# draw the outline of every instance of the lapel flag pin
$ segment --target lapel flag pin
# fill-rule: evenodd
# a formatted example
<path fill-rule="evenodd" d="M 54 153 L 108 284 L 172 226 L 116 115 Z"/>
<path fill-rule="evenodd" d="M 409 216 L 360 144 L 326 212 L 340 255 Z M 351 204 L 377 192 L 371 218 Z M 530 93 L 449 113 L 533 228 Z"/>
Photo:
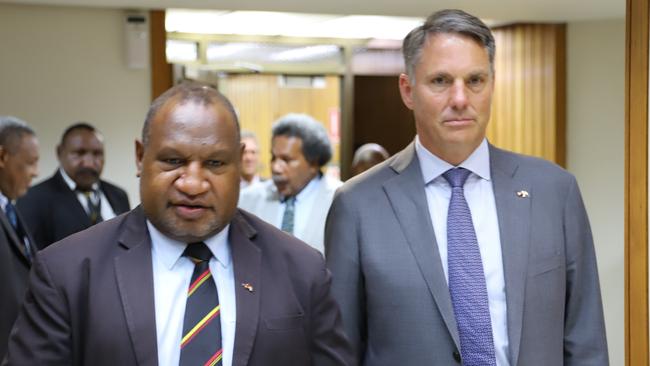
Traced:
<path fill-rule="evenodd" d="M 523 190 L 516 192 L 516 195 L 520 198 L 525 198 L 529 197 L 529 193 L 527 191 Z"/>
<path fill-rule="evenodd" d="M 242 287 L 243 287 L 250 292 L 253 292 L 254 290 L 253 286 L 249 283 L 241 283 Z"/>

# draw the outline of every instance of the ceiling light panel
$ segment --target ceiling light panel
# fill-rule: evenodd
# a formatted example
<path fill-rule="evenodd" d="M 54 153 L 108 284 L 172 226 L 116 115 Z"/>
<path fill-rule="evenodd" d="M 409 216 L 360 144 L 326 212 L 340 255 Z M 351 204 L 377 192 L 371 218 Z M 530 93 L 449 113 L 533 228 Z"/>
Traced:
<path fill-rule="evenodd" d="M 423 19 L 419 18 L 355 15 L 349 16 L 251 11 L 210 11 L 170 9 L 166 11 L 166 31 L 171 32 L 196 33 L 203 34 L 228 34 L 274 36 L 313 37 L 365 39 L 369 38 L 386 39 L 402 39 L 409 31 L 422 23 Z"/>

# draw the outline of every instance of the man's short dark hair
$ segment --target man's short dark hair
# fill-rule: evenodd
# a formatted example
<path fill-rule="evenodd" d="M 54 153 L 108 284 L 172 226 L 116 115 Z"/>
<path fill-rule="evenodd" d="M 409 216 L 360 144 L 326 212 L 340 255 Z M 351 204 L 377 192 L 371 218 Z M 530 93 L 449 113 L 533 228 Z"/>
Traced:
<path fill-rule="evenodd" d="M 93 126 L 87 122 L 81 121 L 80 121 L 73 124 L 67 128 L 66 129 L 61 136 L 60 145 L 64 145 L 65 142 L 68 137 L 74 132 L 81 130 L 100 134 L 100 132 Z"/>
<path fill-rule="evenodd" d="M 34 130 L 27 125 L 24 121 L 16 117 L 10 116 L 0 116 L 0 145 L 10 153 L 15 153 L 24 135 L 36 136 Z"/>
<path fill-rule="evenodd" d="M 485 48 L 487 50 L 491 69 L 494 71 L 495 41 L 491 31 L 483 21 L 476 17 L 461 10 L 453 9 L 448 9 L 436 12 L 429 16 L 426 20 L 424 24 L 414 29 L 404 38 L 402 48 L 406 72 L 411 83 L 415 84 L 414 70 L 421 56 L 422 50 L 428 37 L 438 34 L 459 34 L 470 37 Z"/>
<path fill-rule="evenodd" d="M 153 101 L 148 111 L 142 130 L 142 143 L 146 148 L 149 138 L 151 121 L 155 118 L 161 108 L 170 100 L 177 97 L 179 105 L 190 102 L 197 103 L 204 105 L 211 105 L 217 103 L 223 105 L 230 113 L 236 125 L 237 137 L 238 142 L 240 138 L 240 128 L 237 114 L 231 102 L 221 93 L 216 89 L 208 84 L 197 82 L 183 82 L 169 89 Z"/>
<path fill-rule="evenodd" d="M 315 164 L 320 167 L 328 163 L 332 156 L 332 149 L 327 132 L 323 125 L 310 116 L 305 114 L 287 114 L 275 122 L 272 128 L 272 137 L 280 136 L 295 137 L 302 139 L 302 152 L 306 160 L 311 164 Z"/>

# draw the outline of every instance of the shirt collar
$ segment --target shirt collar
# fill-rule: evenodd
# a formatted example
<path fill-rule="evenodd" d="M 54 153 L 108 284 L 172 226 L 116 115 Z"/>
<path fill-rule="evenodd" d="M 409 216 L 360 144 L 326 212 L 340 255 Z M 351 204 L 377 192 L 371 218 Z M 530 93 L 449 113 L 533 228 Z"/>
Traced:
<path fill-rule="evenodd" d="M 436 156 L 426 149 L 421 143 L 418 136 L 416 136 L 415 147 L 417 156 L 419 160 L 423 178 L 426 185 L 440 176 L 448 170 L 454 168 L 454 166 Z M 481 143 L 469 157 L 458 166 L 469 170 L 481 178 L 487 180 L 491 180 L 489 158 L 489 151 L 487 139 L 483 139 Z"/>
<path fill-rule="evenodd" d="M 293 197 L 295 197 L 295 201 L 298 202 L 307 198 L 311 193 L 315 191 L 318 184 L 322 178 L 320 174 L 319 174 L 311 180 L 310 181 L 298 194 Z M 287 200 L 285 199 L 284 198 L 283 202 Z"/>
<path fill-rule="evenodd" d="M 1 191 L 0 194 L 0 207 L 2 207 L 3 211 L 6 211 L 6 207 L 7 205 L 10 201 Z"/>
<path fill-rule="evenodd" d="M 59 167 L 59 171 L 63 178 L 66 184 L 70 189 L 70 190 L 75 191 L 77 185 L 67 174 L 64 170 L 63 168 Z M 94 183 L 92 186 L 92 191 L 97 191 L 99 187 L 98 183 Z"/>
<path fill-rule="evenodd" d="M 163 264 L 166 268 L 171 269 L 178 261 L 181 257 L 188 243 L 175 240 L 168 237 L 161 232 L 147 219 L 147 226 L 151 237 L 153 249 L 156 251 Z M 229 225 L 228 225 L 218 233 L 204 241 L 220 265 L 225 268 L 229 267 L 231 263 L 231 253 L 228 241 Z"/>

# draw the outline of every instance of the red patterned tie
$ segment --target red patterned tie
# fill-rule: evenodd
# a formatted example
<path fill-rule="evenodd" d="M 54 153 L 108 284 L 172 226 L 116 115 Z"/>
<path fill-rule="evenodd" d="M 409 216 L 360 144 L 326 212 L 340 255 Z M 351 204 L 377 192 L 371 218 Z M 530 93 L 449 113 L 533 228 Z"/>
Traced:
<path fill-rule="evenodd" d="M 209 268 L 209 261 L 212 255 L 209 249 L 204 243 L 189 243 L 183 254 L 191 259 L 196 264 L 188 291 L 185 313 L 181 346 L 180 366 L 210 366 L 221 365 L 222 355 L 220 314 L 220 307 L 216 285 Z"/>

